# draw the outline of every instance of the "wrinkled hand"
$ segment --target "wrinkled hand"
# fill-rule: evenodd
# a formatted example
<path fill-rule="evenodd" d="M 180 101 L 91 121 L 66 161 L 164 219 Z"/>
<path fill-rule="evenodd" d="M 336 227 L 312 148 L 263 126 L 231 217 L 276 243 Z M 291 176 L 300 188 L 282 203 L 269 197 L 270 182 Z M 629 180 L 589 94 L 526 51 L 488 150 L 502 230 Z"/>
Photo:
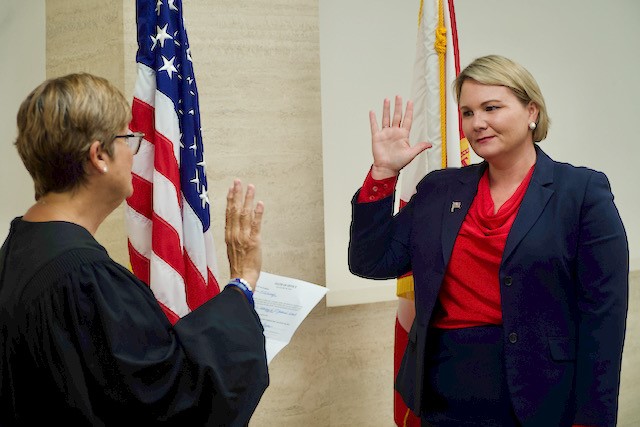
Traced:
<path fill-rule="evenodd" d="M 261 270 L 262 260 L 260 229 L 265 205 L 260 201 L 254 205 L 255 188 L 251 183 L 247 187 L 246 193 L 243 198 L 243 190 L 241 181 L 236 179 L 228 192 L 227 199 L 225 233 L 225 239 L 230 268 L 231 278 L 244 278 L 254 290 Z"/>
<path fill-rule="evenodd" d="M 383 179 L 398 175 L 401 169 L 413 160 L 419 154 L 433 145 L 426 142 L 421 142 L 411 147 L 409 138 L 413 113 L 413 103 L 409 101 L 403 118 L 402 111 L 402 100 L 401 96 L 396 96 L 393 117 L 390 117 L 390 99 L 384 99 L 381 130 L 378 126 L 375 112 L 370 111 L 369 115 L 371 128 L 372 142 L 372 149 L 374 161 L 372 169 L 372 178 L 377 179 Z"/>

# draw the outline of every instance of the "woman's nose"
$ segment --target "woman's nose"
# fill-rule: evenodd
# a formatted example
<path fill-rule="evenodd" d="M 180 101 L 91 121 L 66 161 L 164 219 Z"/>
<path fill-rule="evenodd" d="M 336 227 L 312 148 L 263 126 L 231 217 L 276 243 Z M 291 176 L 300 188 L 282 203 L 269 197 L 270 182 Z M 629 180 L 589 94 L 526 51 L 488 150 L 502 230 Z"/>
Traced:
<path fill-rule="evenodd" d="M 474 131 L 475 130 L 481 130 L 486 128 L 487 124 L 483 114 L 479 113 L 477 113 L 473 115 L 473 122 L 472 122 Z"/>

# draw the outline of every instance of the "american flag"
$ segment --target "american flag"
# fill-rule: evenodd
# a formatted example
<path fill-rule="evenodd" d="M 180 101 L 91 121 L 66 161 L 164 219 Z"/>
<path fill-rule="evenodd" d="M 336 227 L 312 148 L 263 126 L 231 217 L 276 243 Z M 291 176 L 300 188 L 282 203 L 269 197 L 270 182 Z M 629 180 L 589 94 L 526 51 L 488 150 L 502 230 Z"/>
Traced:
<path fill-rule="evenodd" d="M 126 218 L 131 267 L 135 275 L 150 286 L 169 319 L 174 322 L 220 292 L 215 275 L 217 269 L 214 242 L 212 237 L 206 174 L 196 85 L 191 54 L 183 19 L 181 0 L 137 0 L 137 78 L 134 93 L 130 130 L 142 132 L 146 135 L 139 151 L 134 157 L 133 172 L 133 195 L 127 199 Z"/>

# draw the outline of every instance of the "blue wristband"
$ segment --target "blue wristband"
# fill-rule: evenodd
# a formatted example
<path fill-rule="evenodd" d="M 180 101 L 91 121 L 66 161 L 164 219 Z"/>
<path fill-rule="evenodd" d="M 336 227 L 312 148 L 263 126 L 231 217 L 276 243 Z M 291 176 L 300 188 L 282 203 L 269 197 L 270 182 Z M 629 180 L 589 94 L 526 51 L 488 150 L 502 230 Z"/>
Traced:
<path fill-rule="evenodd" d="M 245 295 L 250 304 L 255 308 L 255 305 L 253 297 L 253 293 L 248 283 L 244 279 L 240 278 L 235 278 L 228 282 L 226 287 L 231 286 L 239 288 Z"/>

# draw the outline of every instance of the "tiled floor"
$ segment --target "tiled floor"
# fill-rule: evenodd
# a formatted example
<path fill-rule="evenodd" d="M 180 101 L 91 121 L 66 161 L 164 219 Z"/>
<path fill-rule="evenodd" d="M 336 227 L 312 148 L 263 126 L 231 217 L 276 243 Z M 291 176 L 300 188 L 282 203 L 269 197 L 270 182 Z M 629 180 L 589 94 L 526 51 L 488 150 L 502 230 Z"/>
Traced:
<path fill-rule="evenodd" d="M 396 301 L 391 302 L 330 308 L 318 305 L 297 332 L 290 345 L 277 355 L 270 366 L 271 384 L 263 398 L 249 427 L 281 427 L 394 426 L 393 419 L 392 387 L 393 381 L 393 341 Z M 634 427 L 640 424 L 640 272 L 633 272 L 630 277 L 630 300 L 626 342 L 624 350 L 619 410 L 619 427 Z"/>

